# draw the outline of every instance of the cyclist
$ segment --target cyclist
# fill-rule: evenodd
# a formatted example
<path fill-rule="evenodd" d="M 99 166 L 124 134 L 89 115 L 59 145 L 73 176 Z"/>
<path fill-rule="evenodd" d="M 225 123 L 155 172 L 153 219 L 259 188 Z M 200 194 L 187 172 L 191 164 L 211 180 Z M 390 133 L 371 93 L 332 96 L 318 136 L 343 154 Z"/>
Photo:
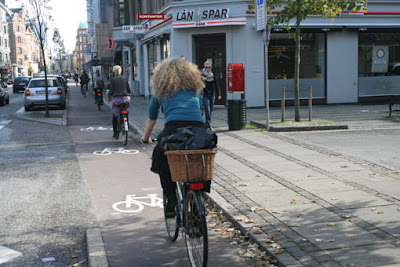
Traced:
<path fill-rule="evenodd" d="M 113 66 L 113 75 L 115 76 L 110 79 L 110 90 L 109 95 L 113 97 L 110 103 L 112 114 L 113 119 L 112 120 L 114 134 L 112 139 L 116 139 L 117 136 L 118 118 L 122 104 L 124 106 L 124 110 L 128 108 L 130 104 L 130 97 L 131 91 L 127 77 L 121 76 L 122 68 L 118 65 Z"/>
<path fill-rule="evenodd" d="M 159 140 L 176 132 L 178 128 L 186 127 L 190 126 L 205 127 L 203 119 L 200 110 L 200 104 L 201 100 L 200 93 L 204 86 L 204 82 L 196 65 L 180 57 L 178 58 L 168 58 L 163 60 L 155 69 L 151 80 L 153 93 L 149 108 L 149 117 L 147 121 L 143 137 L 141 139 L 141 143 L 151 143 L 151 134 L 157 121 L 158 116 L 162 107 L 165 118 L 165 123 L 164 128 L 157 138 Z M 172 182 L 167 159 L 159 142 L 153 151 L 151 171 L 159 174 L 162 188 L 167 198 L 167 216 L 175 216 L 176 197 L 175 192 L 176 184 Z"/>
<path fill-rule="evenodd" d="M 96 74 L 94 78 L 94 82 L 93 82 L 95 94 L 95 104 L 97 104 L 97 101 L 103 102 L 103 97 L 102 99 L 104 86 L 105 85 L 103 75 L 102 77 L 99 70 L 96 70 Z M 97 93 L 101 93 L 101 95 L 102 96 L 98 97 Z"/>
<path fill-rule="evenodd" d="M 81 89 L 83 93 L 83 89 L 85 85 L 86 86 L 85 88 L 87 92 L 88 89 L 89 77 L 86 72 L 85 69 L 81 75 L 80 74 L 80 79 Z"/>
<path fill-rule="evenodd" d="M 79 77 L 78 73 L 75 73 L 74 76 L 74 80 L 76 84 L 77 86 L 78 84 Z"/>

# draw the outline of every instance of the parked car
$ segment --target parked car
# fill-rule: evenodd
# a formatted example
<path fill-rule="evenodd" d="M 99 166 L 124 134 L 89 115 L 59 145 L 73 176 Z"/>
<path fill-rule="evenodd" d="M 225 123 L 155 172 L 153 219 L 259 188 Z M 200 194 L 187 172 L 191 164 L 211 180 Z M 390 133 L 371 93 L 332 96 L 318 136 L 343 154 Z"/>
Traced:
<path fill-rule="evenodd" d="M 5 104 L 9 104 L 10 98 L 9 100 L 9 95 L 7 87 L 8 86 L 7 82 L 0 81 L 0 106 L 4 106 Z"/>
<path fill-rule="evenodd" d="M 45 78 L 33 78 L 29 83 L 27 88 L 25 89 L 24 102 L 25 111 L 29 111 L 35 107 L 44 107 L 45 105 L 46 97 Z M 47 77 L 48 93 L 48 102 L 49 106 L 57 106 L 61 108 L 61 109 L 65 109 L 66 105 L 65 91 L 62 86 L 62 85 L 56 77 Z"/>
<path fill-rule="evenodd" d="M 63 88 L 65 90 L 65 94 L 66 96 L 69 88 L 68 85 L 68 82 L 63 76 L 55 74 L 48 74 L 47 77 L 50 78 L 57 78 L 61 84 Z M 36 77 L 34 75 L 34 78 L 46 78 L 44 74 L 37 74 Z"/>
<path fill-rule="evenodd" d="M 13 93 L 18 93 L 20 91 L 25 91 L 26 88 L 31 78 L 30 77 L 20 76 L 22 77 L 17 77 L 14 79 L 13 86 Z"/>

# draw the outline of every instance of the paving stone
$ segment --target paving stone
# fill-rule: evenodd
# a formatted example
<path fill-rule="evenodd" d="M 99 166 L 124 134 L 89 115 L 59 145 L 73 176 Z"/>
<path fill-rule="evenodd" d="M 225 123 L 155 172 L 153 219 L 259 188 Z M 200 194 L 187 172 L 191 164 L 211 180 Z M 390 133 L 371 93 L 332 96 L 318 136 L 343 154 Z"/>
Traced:
<path fill-rule="evenodd" d="M 343 209 L 350 209 L 364 207 L 371 207 L 385 205 L 390 205 L 391 203 L 387 201 L 381 199 L 359 190 L 353 190 L 349 191 L 343 191 L 324 193 L 319 194 L 319 197 L 325 200 L 333 205 L 335 205 Z"/>
<path fill-rule="evenodd" d="M 333 258 L 337 261 L 344 266 L 349 266 L 349 264 L 354 264 L 357 266 L 386 266 L 392 264 L 397 264 L 399 267 L 400 257 L 399 248 L 388 244 L 375 244 L 371 245 L 356 246 L 347 248 L 333 250 L 328 250 L 327 253 Z"/>
<path fill-rule="evenodd" d="M 357 246 L 362 245 L 375 244 L 381 242 L 382 240 L 369 232 L 362 229 L 347 221 L 337 222 L 332 227 L 326 223 L 320 223 L 303 225 L 298 227 L 293 227 L 295 231 L 306 238 L 312 242 L 321 249 L 326 249 L 343 248 Z"/>

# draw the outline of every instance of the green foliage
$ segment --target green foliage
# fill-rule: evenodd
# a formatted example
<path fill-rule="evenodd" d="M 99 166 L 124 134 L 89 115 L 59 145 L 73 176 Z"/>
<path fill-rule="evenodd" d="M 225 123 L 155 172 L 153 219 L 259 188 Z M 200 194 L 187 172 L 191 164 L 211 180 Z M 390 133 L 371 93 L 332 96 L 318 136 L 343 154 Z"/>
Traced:
<path fill-rule="evenodd" d="M 366 10 L 366 0 L 267 0 L 267 10 L 270 11 L 276 9 L 282 11 L 275 16 L 269 16 L 269 24 L 275 26 L 280 25 L 286 29 L 290 29 L 291 27 L 289 23 L 292 18 L 300 19 L 301 22 L 309 15 L 320 15 L 324 17 L 332 19 L 337 16 L 340 16 L 343 11 L 349 11 L 347 10 L 355 11 L 361 8 Z"/>

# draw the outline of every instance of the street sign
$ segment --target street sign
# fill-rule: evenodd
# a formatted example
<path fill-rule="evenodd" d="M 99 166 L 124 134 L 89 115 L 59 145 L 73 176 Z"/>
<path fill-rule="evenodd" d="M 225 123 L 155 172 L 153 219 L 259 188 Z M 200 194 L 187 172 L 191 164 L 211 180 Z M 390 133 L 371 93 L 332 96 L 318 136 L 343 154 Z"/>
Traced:
<path fill-rule="evenodd" d="M 122 27 L 122 32 L 125 33 L 144 33 L 144 29 L 143 25 L 125 25 L 123 26 Z"/>
<path fill-rule="evenodd" d="M 96 59 L 97 57 L 97 52 L 93 52 L 92 55 L 92 59 Z"/>
<path fill-rule="evenodd" d="M 265 4 L 265 0 L 257 0 L 256 13 L 256 29 L 257 31 L 261 31 L 265 30 L 266 24 L 266 13 Z"/>

